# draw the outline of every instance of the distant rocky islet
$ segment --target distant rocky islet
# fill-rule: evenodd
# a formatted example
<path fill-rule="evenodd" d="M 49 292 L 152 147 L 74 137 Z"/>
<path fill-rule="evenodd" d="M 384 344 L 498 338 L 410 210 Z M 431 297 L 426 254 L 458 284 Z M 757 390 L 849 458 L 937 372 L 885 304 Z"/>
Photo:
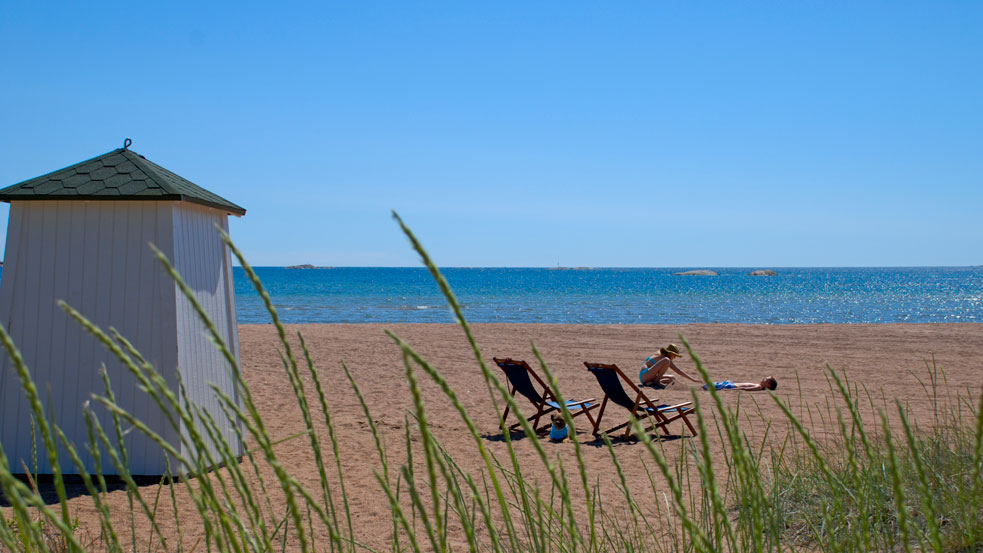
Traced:
<path fill-rule="evenodd" d="M 691 270 L 687 271 L 673 273 L 674 276 L 720 276 L 717 272 L 710 270 Z"/>
<path fill-rule="evenodd" d="M 330 269 L 333 267 L 325 266 L 317 266 L 309 264 L 301 264 L 299 265 L 285 266 L 286 269 Z"/>

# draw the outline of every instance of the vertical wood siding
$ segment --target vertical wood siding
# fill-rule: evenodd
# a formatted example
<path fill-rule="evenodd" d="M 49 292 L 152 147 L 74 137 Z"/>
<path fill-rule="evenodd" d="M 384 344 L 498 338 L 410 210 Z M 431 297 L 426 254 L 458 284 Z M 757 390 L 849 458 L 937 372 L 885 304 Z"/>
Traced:
<path fill-rule="evenodd" d="M 23 223 L 22 210 L 12 206 L 9 213 L 3 275 L 0 279 L 0 323 L 9 334 L 11 327 L 12 312 L 22 308 L 21 293 L 14 295 L 14 289 L 23 285 L 23 277 L 19 278 L 13 267 L 17 261 L 23 259 L 24 254 L 20 245 Z M 0 441 L 11 464 L 11 468 L 17 472 L 19 463 L 12 449 L 16 447 L 18 438 L 17 433 L 22 419 L 16 415 L 20 409 L 21 395 L 17 377 L 12 369 L 6 352 L 0 352 Z"/>
<path fill-rule="evenodd" d="M 136 388 L 135 378 L 108 351 L 55 304 L 63 299 L 103 329 L 116 328 L 174 385 L 178 363 L 176 312 L 173 284 L 147 245 L 150 241 L 174 258 L 173 202 L 125 202 L 59 201 L 55 202 L 12 202 L 3 277 L 0 281 L 0 320 L 20 349 L 40 391 L 45 408 L 72 441 L 81 446 L 87 435 L 82 408 L 92 395 L 104 393 L 99 371 L 104 364 L 119 404 L 174 444 L 178 437 L 155 404 Z M 22 461 L 31 467 L 31 412 L 6 354 L 0 360 L 0 441 L 16 472 L 20 472 Z M 162 474 L 165 462 L 160 448 L 135 430 L 124 437 L 133 474 Z M 112 420 L 101 407 L 93 406 L 101 425 L 113 439 Z M 84 447 L 77 447 L 89 471 L 94 471 L 93 460 Z M 51 473 L 46 455 L 38 457 L 38 472 Z M 106 455 L 101 470 L 108 475 L 117 472 Z M 60 455 L 62 466 L 68 473 L 76 472 L 67 457 Z"/>
<path fill-rule="evenodd" d="M 231 259 L 229 250 L 222 241 L 218 229 L 228 230 L 226 213 L 186 203 L 181 203 L 174 209 L 174 259 L 176 267 L 192 290 L 238 362 L 238 337 L 234 305 L 234 291 L 231 279 Z M 188 400 L 210 413 L 222 431 L 223 438 L 232 445 L 235 455 L 242 455 L 243 449 L 233 428 L 227 423 L 217 398 L 209 385 L 214 384 L 237 401 L 231 367 L 208 337 L 208 331 L 195 312 L 190 302 L 177 290 L 177 304 L 178 363 L 180 373 L 188 392 Z M 185 447 L 182 452 L 192 460 L 199 453 Z M 214 448 L 209 447 L 213 460 L 220 461 Z"/>

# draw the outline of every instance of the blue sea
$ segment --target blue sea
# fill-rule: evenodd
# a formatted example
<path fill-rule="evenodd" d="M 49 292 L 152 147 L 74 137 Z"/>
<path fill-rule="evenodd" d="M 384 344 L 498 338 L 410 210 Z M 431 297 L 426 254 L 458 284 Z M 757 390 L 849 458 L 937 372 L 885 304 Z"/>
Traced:
<path fill-rule="evenodd" d="M 751 268 L 712 268 L 720 276 L 673 276 L 684 269 L 618 268 L 578 269 L 517 268 L 448 268 L 443 271 L 470 322 L 521 323 L 610 324 L 749 323 L 762 324 L 983 322 L 983 267 L 920 267 L 912 268 L 776 268 L 777 277 L 749 276 Z M 434 280 L 424 268 L 351 268 L 295 269 L 264 267 L 256 269 L 285 323 L 446 323 L 454 320 Z M 264 323 L 271 320 L 241 269 L 234 269 L 239 322 Z"/>
<path fill-rule="evenodd" d="M 442 270 L 463 308 L 464 316 L 471 322 L 589 324 L 750 323 L 758 324 L 983 322 L 983 267 L 919 267 L 911 268 L 778 268 L 776 277 L 751 276 L 749 268 L 712 268 L 720 276 L 674 276 L 678 268 L 608 268 L 574 269 L 524 268 L 447 268 Z M 424 268 L 351 268 L 289 269 L 278 267 L 258 267 L 256 271 L 270 295 L 282 321 L 289 323 L 445 323 L 455 321 L 434 280 Z M 239 323 L 267 323 L 271 320 L 260 298 L 240 267 L 234 270 Z"/>

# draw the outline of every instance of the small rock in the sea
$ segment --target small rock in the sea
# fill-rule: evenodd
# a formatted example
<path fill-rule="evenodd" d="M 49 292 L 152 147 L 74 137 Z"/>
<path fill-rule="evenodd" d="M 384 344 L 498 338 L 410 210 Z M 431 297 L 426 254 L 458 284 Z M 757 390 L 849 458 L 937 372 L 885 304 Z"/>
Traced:
<path fill-rule="evenodd" d="M 751 276 L 775 276 L 778 274 L 772 270 L 755 270 L 748 274 Z"/>
<path fill-rule="evenodd" d="M 673 275 L 678 276 L 718 276 L 717 272 L 710 270 L 691 270 L 688 271 L 673 273 Z"/>

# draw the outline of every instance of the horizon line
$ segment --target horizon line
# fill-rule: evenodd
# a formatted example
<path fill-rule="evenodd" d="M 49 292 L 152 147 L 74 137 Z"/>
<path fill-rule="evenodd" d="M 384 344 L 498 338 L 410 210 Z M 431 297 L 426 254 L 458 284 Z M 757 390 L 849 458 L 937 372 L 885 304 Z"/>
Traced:
<path fill-rule="evenodd" d="M 982 265 L 817 265 L 783 266 L 754 265 L 740 266 L 715 266 L 711 265 L 687 266 L 517 266 L 495 265 L 484 266 L 472 265 L 436 265 L 440 269 L 536 269 L 559 270 L 595 270 L 616 269 L 673 270 L 677 269 L 688 270 L 731 270 L 735 269 L 744 270 L 822 269 L 868 269 L 943 268 L 983 268 Z M 420 269 L 427 270 L 426 266 L 384 265 L 323 265 L 303 264 L 314 266 L 308 267 L 293 265 L 252 265 L 253 268 L 289 268 L 297 270 L 357 269 Z M 241 268 L 240 264 L 232 264 L 237 268 Z"/>

